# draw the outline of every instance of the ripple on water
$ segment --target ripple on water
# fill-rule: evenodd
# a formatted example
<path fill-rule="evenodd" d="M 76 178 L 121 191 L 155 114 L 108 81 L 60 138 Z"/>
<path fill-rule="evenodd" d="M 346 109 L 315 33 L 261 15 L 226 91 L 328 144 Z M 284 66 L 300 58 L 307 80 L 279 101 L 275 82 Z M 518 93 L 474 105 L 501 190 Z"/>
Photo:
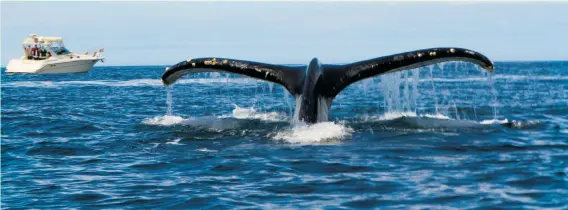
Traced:
<path fill-rule="evenodd" d="M 283 164 L 290 167 L 290 168 L 300 172 L 319 173 L 342 173 L 347 172 L 351 173 L 372 171 L 375 169 L 371 166 L 366 166 L 348 165 L 343 163 L 331 162 L 327 162 L 311 160 L 295 160 L 297 161 L 284 162 Z"/>
<path fill-rule="evenodd" d="M 102 154 L 103 152 L 99 150 L 74 144 L 38 144 L 27 150 L 26 155 L 38 155 L 59 156 L 90 156 Z"/>
<path fill-rule="evenodd" d="M 151 162 L 147 163 L 138 163 L 128 166 L 135 169 L 144 170 L 152 170 L 156 171 L 163 170 L 169 167 L 170 167 L 169 163 L 161 162 Z"/>
<path fill-rule="evenodd" d="M 77 193 L 69 195 L 68 196 L 69 199 L 78 202 L 95 202 L 99 200 L 103 200 L 104 199 L 109 198 L 109 196 L 102 194 L 101 194 L 94 192 L 80 192 L 82 193 Z"/>

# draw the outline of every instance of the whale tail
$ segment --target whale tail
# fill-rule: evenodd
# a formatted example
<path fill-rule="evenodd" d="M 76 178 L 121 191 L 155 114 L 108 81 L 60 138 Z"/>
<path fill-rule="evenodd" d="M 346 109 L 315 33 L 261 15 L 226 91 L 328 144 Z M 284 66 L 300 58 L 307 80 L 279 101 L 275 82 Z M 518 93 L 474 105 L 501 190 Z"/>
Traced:
<path fill-rule="evenodd" d="M 309 66 L 304 65 L 298 66 L 277 65 L 248 61 L 220 58 L 200 58 L 183 61 L 167 69 L 162 76 L 162 80 L 165 85 L 170 85 L 174 83 L 181 77 L 186 74 L 202 72 L 222 72 L 238 74 L 279 84 L 288 90 L 297 100 L 296 118 L 311 123 L 321 121 L 326 121 L 329 109 L 336 95 L 351 84 L 364 79 L 395 71 L 402 71 L 442 62 L 453 61 L 464 61 L 471 62 L 480 66 L 487 71 L 492 71 L 494 67 L 492 62 L 482 54 L 464 48 L 432 48 L 402 53 L 341 65 L 322 65 L 314 58 Z"/>

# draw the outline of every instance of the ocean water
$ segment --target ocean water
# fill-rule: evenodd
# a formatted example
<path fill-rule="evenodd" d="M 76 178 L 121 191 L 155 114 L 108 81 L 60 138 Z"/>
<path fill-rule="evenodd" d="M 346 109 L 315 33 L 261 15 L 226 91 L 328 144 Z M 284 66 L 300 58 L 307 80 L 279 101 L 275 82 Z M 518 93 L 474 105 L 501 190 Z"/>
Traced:
<path fill-rule="evenodd" d="M 37 75 L 8 75 L 2 68 L 1 83 L 1 209 L 117 208 L 138 209 L 164 208 L 263 209 L 287 209 L 416 208 L 420 209 L 531 208 L 568 209 L 568 62 L 497 62 L 495 74 L 486 74 L 470 64 L 457 62 L 431 66 L 416 70 L 377 77 L 354 84 L 337 96 L 330 110 L 330 122 L 307 125 L 293 123 L 295 101 L 280 86 L 238 76 L 214 73 L 187 76 L 168 89 L 159 81 L 165 66 L 97 67 L 85 74 Z"/>

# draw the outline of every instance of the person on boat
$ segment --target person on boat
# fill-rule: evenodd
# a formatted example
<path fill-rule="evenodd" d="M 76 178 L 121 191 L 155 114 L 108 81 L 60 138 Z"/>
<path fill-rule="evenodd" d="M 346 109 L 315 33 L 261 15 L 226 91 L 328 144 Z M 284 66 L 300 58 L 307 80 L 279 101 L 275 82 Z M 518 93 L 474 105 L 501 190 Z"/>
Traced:
<path fill-rule="evenodd" d="M 37 56 L 38 50 L 37 45 L 34 45 L 31 50 L 31 53 L 34 58 L 37 58 L 38 54 Z"/>
<path fill-rule="evenodd" d="M 40 58 L 45 59 L 47 55 L 47 49 L 46 51 L 45 46 L 42 46 L 40 53 Z"/>

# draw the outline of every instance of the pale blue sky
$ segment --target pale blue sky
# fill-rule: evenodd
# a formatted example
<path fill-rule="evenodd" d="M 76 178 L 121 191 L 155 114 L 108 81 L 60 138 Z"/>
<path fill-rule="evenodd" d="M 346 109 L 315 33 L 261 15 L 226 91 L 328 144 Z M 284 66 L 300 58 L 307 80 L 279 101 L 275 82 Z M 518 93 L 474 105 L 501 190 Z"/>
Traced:
<path fill-rule="evenodd" d="M 410 2 L 391 3 L 385 2 L 154 2 L 1 2 L 1 62 L 4 67 L 11 58 L 19 58 L 22 54 L 21 42 L 30 32 L 45 36 L 62 36 L 70 50 L 80 52 L 105 47 L 106 65 L 171 65 L 189 58 L 213 56 L 252 60 L 274 63 L 306 63 L 315 56 L 326 63 L 343 63 L 422 48 L 451 46 L 467 48 L 481 52 L 496 61 L 511 60 L 568 60 L 568 3 L 488 3 Z"/>

